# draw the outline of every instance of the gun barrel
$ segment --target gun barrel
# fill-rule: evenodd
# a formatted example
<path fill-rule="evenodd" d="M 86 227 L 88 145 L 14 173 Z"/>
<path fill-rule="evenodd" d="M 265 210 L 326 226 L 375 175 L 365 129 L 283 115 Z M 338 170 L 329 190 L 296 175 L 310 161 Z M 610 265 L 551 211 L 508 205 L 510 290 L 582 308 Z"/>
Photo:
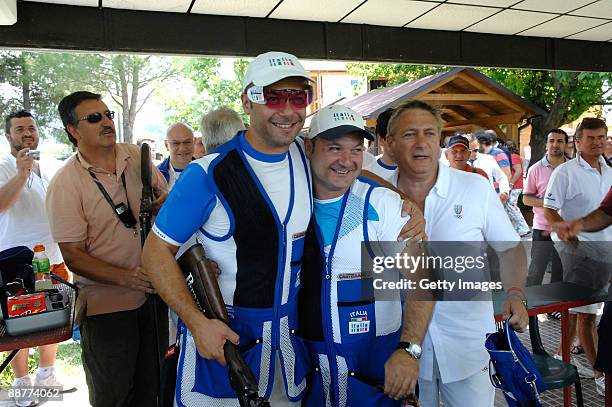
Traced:
<path fill-rule="evenodd" d="M 148 234 L 152 227 L 152 203 L 153 199 L 151 162 L 150 147 L 146 142 L 141 145 L 141 175 L 142 187 L 139 218 L 140 224 L 140 229 L 141 245 L 144 245 Z"/>
<path fill-rule="evenodd" d="M 210 318 L 220 319 L 228 325 L 229 321 L 227 310 L 217 281 L 217 277 L 210 267 L 203 248 L 200 244 L 196 244 L 187 250 L 178 260 L 179 265 L 186 280 L 188 286 L 199 308 Z M 229 377 L 230 383 L 238 397 L 241 407 L 269 406 L 269 402 L 258 395 L 258 386 L 256 378 L 242 356 L 237 346 L 227 340 L 224 346 L 224 353 L 229 369 Z"/>

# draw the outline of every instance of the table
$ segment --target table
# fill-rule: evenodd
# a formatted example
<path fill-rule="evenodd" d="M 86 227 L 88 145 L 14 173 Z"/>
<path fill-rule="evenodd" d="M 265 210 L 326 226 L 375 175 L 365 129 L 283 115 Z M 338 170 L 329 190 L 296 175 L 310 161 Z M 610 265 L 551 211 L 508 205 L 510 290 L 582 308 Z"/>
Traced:
<path fill-rule="evenodd" d="M 576 307 L 604 301 L 609 298 L 608 292 L 603 290 L 597 290 L 571 283 L 565 282 L 559 282 L 548 284 L 528 287 L 524 290 L 527 298 L 529 316 L 554 312 L 561 312 L 561 330 L 562 358 L 564 362 L 569 363 L 570 359 L 569 344 L 570 340 L 569 335 L 569 309 Z M 500 321 L 502 316 L 502 305 L 505 298 L 505 292 L 495 292 L 493 298 L 496 321 Z M 564 407 L 572 407 L 572 401 L 571 388 L 566 386 L 563 390 L 564 398 Z M 609 387 L 607 387 L 606 396 L 606 407 L 612 407 L 612 402 L 610 395 Z"/>
<path fill-rule="evenodd" d="M 65 326 L 24 335 L 14 336 L 10 336 L 6 334 L 4 321 L 0 321 L 0 351 L 11 351 L 8 357 L 0 365 L 0 373 L 4 370 L 20 349 L 28 348 L 62 342 L 72 337 L 74 317 L 75 296 L 75 291 L 71 288 L 63 284 L 53 286 L 69 296 L 70 317 L 68 322 Z"/>

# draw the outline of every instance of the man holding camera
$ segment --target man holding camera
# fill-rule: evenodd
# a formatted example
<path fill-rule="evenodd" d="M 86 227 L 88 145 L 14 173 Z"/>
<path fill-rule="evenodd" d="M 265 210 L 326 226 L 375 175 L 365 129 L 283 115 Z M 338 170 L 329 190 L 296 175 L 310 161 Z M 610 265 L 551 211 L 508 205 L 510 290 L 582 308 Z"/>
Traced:
<path fill-rule="evenodd" d="M 59 166 L 59 162 L 52 160 L 39 161 L 40 155 L 38 151 L 39 135 L 36 121 L 30 112 L 22 110 L 8 114 L 5 120 L 5 135 L 12 152 L 0 159 L 0 251 L 19 246 L 25 246 L 31 249 L 40 242 L 44 245 L 51 264 L 65 271 L 63 260 L 58 246 L 52 239 L 44 205 L 46 189 L 50 179 Z M 34 384 L 38 386 L 63 386 L 54 369 L 58 344 L 51 344 L 39 347 L 40 361 Z M 28 374 L 28 349 L 22 349 L 10 363 L 15 376 L 13 388 L 25 389 L 32 386 L 32 380 Z M 36 401 L 28 397 L 22 397 L 15 400 L 18 406 L 28 406 Z M 64 387 L 64 391 L 73 390 L 74 386 Z M 67 278 L 67 273 L 61 277 Z"/>
<path fill-rule="evenodd" d="M 139 212 L 142 187 L 140 150 L 134 145 L 116 143 L 114 116 L 98 94 L 81 91 L 67 96 L 59 103 L 58 110 L 70 140 L 77 147 L 77 153 L 70 158 L 50 183 L 47 198 L 47 210 L 53 236 L 58 243 L 80 289 L 77 320 L 80 324 L 82 336 L 82 358 L 92 406 L 152 406 L 156 404 L 157 380 L 155 359 L 157 355 L 151 297 L 146 295 L 154 292 L 147 274 L 141 265 L 141 245 L 137 219 Z M 165 197 L 167 186 L 160 172 L 152 165 L 152 185 L 157 198 L 153 205 L 158 207 Z M 167 323 L 160 319 L 158 326 L 166 328 Z M 160 335 L 159 343 L 166 344 L 168 340 Z"/>

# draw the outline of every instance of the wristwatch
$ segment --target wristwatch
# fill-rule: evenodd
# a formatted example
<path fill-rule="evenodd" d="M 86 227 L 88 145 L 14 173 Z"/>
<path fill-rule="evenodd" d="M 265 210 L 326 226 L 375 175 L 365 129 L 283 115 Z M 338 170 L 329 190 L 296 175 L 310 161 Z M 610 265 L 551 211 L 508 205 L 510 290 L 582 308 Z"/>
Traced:
<path fill-rule="evenodd" d="M 421 346 L 415 343 L 400 341 L 397 346 L 396 349 L 402 349 L 406 351 L 409 355 L 415 359 L 420 359 L 422 353 L 422 349 Z"/>

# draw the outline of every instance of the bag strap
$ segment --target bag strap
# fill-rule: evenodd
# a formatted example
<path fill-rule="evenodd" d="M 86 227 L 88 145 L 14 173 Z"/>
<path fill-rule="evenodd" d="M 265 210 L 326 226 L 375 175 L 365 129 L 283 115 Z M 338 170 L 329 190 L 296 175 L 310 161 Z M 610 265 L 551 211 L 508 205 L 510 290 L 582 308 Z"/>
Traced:
<path fill-rule="evenodd" d="M 513 314 L 509 314 L 511 315 L 504 321 L 503 328 L 505 331 L 506 336 L 510 352 L 513 354 L 516 363 L 522 368 L 525 373 L 524 381 L 529 385 L 533 392 L 536 402 L 541 405 L 539 394 L 536 384 L 535 384 L 537 377 L 534 373 L 525 368 L 525 367 L 516 354 L 511 341 L 510 332 L 512 329 L 510 326 L 509 321 Z"/>

